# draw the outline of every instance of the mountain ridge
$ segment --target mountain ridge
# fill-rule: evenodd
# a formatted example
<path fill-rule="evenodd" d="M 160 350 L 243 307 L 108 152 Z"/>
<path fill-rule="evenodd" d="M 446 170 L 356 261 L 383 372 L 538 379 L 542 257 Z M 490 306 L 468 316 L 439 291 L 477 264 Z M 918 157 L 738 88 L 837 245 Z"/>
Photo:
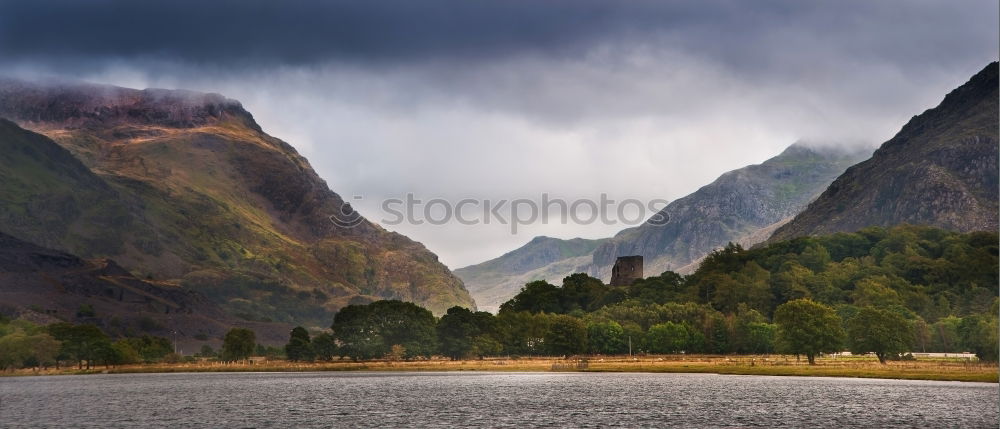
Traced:
<path fill-rule="evenodd" d="M 884 143 L 870 158 L 851 167 L 840 176 L 805 210 L 773 234 L 769 242 L 800 236 L 852 231 L 869 226 L 889 226 L 905 223 L 934 226 L 959 231 L 996 230 L 998 226 L 998 190 L 997 159 L 1000 154 L 998 123 L 998 63 L 992 62 L 962 85 L 947 94 L 937 106 L 912 117 L 894 137 Z"/>
<path fill-rule="evenodd" d="M 0 79 L 0 115 L 48 138 L 65 149 L 111 189 L 116 197 L 96 200 L 114 207 L 108 199 L 122 200 L 123 221 L 103 227 L 107 241 L 122 243 L 116 250 L 51 237 L 20 222 L 5 223 L 4 231 L 26 240 L 87 257 L 111 257 L 142 276 L 173 281 L 211 296 L 231 313 L 258 314 L 261 318 L 325 325 L 333 311 L 345 305 L 384 298 L 414 301 L 440 314 L 453 305 L 476 306 L 460 281 L 421 244 L 375 225 L 354 212 L 289 144 L 265 134 L 239 102 L 218 95 L 174 90 L 141 90 L 90 84 L 48 86 Z M 337 226 L 329 217 L 343 211 L 351 215 L 354 227 Z M 18 192 L 12 187 L 0 187 L 0 202 Z M 0 215 L 18 212 L 23 204 L 0 208 Z M 72 214 L 37 210 L 58 220 Z"/>
<path fill-rule="evenodd" d="M 616 256 L 644 255 L 647 274 L 654 275 L 667 270 L 676 270 L 689 265 L 710 252 L 731 242 L 743 240 L 750 245 L 755 231 L 772 225 L 795 214 L 820 193 L 824 187 L 846 168 L 867 154 L 867 149 L 840 149 L 828 147 L 812 147 L 797 142 L 768 160 L 724 173 L 715 180 L 686 196 L 671 202 L 659 214 L 669 216 L 669 221 L 662 225 L 645 224 L 620 231 L 611 240 L 595 250 L 593 263 L 588 269 L 589 274 L 607 281 Z"/>

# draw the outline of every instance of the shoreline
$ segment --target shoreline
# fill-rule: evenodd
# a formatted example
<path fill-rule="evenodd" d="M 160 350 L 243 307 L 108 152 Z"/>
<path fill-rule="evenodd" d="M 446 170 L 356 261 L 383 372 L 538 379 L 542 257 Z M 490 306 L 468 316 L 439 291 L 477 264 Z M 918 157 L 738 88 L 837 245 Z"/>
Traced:
<path fill-rule="evenodd" d="M 306 363 L 275 360 L 256 364 L 238 363 L 204 362 L 168 364 L 142 364 L 85 369 L 67 368 L 39 370 L 24 369 L 11 372 L 3 372 L 1 376 L 29 376 L 107 374 L 227 372 L 315 372 L 338 371 L 403 372 L 550 372 L 707 373 L 725 375 L 796 376 L 979 382 L 998 383 L 998 368 L 996 364 L 956 359 L 932 359 L 909 361 L 892 361 L 884 365 L 869 357 L 825 357 L 817 359 L 817 364 L 811 366 L 790 356 L 771 355 L 766 356 L 647 356 L 634 358 L 620 357 L 593 357 L 577 359 L 540 358 L 464 360 L 458 361 L 439 359 L 408 361 L 341 361 Z"/>

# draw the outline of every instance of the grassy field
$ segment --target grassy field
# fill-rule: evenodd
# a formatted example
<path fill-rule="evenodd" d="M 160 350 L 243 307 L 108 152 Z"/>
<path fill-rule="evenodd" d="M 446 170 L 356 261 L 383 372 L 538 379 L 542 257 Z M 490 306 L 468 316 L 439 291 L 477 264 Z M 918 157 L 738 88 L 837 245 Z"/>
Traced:
<path fill-rule="evenodd" d="M 457 361 L 439 359 L 415 361 L 389 361 L 297 363 L 282 361 L 271 361 L 258 364 L 206 362 L 170 364 L 131 365 L 108 368 L 100 367 L 82 371 L 74 368 L 39 370 L 19 370 L 5 375 L 40 375 L 108 373 L 230 372 L 364 371 L 487 371 L 542 372 L 548 371 L 682 373 L 710 373 L 734 375 L 811 376 L 986 382 L 998 383 L 998 368 L 996 364 L 946 358 L 929 358 L 912 361 L 894 361 L 882 366 L 872 357 L 832 357 L 818 358 L 815 366 L 809 366 L 804 359 L 797 361 L 794 356 L 722 356 L 668 355 L 664 356 L 622 357 L 591 357 L 584 362 L 574 359 L 540 358 L 506 359 L 500 358 Z"/>

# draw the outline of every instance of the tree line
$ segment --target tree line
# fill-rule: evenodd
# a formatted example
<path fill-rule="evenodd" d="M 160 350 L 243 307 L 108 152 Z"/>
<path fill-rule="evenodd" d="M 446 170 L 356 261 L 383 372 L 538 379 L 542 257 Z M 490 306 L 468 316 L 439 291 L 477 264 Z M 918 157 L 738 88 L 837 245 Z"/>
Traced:
<path fill-rule="evenodd" d="M 408 302 L 386 301 L 345 307 L 335 315 L 331 329 L 311 339 L 305 329 L 298 329 L 286 349 L 289 358 L 302 360 L 344 357 L 361 360 L 394 356 L 409 359 L 440 355 L 458 359 L 498 355 L 561 355 L 643 353 L 791 353 L 805 356 L 811 363 L 820 354 L 848 349 L 856 353 L 874 353 L 882 363 L 905 352 L 974 352 L 982 360 L 997 361 L 997 331 L 998 237 L 996 233 L 959 234 L 938 229 L 905 225 L 889 229 L 875 228 L 820 237 L 804 237 L 749 250 L 732 244 L 709 255 L 695 273 L 686 277 L 670 271 L 617 288 L 582 273 L 566 277 L 559 287 L 543 281 L 528 282 L 516 296 L 502 305 L 498 315 L 454 307 L 438 320 L 428 311 Z"/>
<path fill-rule="evenodd" d="M 211 358 L 226 361 L 243 360 L 253 355 L 284 357 L 282 349 L 258 344 L 254 332 L 243 328 L 233 328 L 224 336 L 222 349 L 217 352 L 206 343 L 194 356 L 182 356 L 174 352 L 173 343 L 167 338 L 149 335 L 112 339 L 94 324 L 72 324 L 63 322 L 46 325 L 38 325 L 22 319 L 9 320 L 0 316 L 0 371 L 21 368 L 57 368 L 61 365 L 75 366 L 79 369 L 91 369 L 98 365 L 106 367 L 142 363 L 174 363 L 184 361 L 193 361 L 195 357 Z"/>
<path fill-rule="evenodd" d="M 415 304 L 398 301 L 378 301 L 371 304 L 346 306 L 348 316 L 337 318 L 330 330 L 312 337 L 302 326 L 295 328 L 285 349 L 287 359 L 295 361 L 330 360 L 338 357 L 364 360 L 380 358 L 419 359 L 441 356 L 457 359 L 480 358 L 491 356 L 562 356 L 586 354 L 671 353 L 732 353 L 755 354 L 782 353 L 802 355 L 812 364 L 820 354 L 848 350 L 859 354 L 872 353 L 883 363 L 915 350 L 917 334 L 913 323 L 894 311 L 873 307 L 861 307 L 846 320 L 833 308 L 807 298 L 802 298 L 780 304 L 775 311 L 772 324 L 755 310 L 741 306 L 735 314 L 725 315 L 707 306 L 690 303 L 639 305 L 627 303 L 586 315 L 520 312 L 502 312 L 498 315 L 454 307 L 439 319 Z M 979 315 L 962 318 L 955 330 L 956 348 L 945 351 L 972 350 L 983 360 L 996 361 L 996 318 L 985 319 Z"/>
<path fill-rule="evenodd" d="M 165 338 L 147 335 L 113 340 L 98 327 L 91 324 L 56 323 L 45 326 L 40 326 L 24 320 L 7 320 L 0 317 L 0 370 L 40 367 L 57 367 L 63 362 L 76 366 L 80 369 L 89 369 L 96 365 L 108 366 L 147 362 L 179 360 L 179 356 L 173 355 L 174 350 L 170 341 Z"/>

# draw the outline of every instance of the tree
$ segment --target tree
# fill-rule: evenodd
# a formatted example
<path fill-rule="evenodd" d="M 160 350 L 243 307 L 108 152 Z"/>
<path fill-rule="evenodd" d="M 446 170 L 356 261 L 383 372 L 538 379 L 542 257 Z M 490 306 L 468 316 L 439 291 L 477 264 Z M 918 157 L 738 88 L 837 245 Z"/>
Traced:
<path fill-rule="evenodd" d="M 569 355 L 583 353 L 587 350 L 587 331 L 586 326 L 581 320 L 571 316 L 563 315 L 554 315 L 544 338 L 544 342 L 549 353 L 556 355 Z"/>
<path fill-rule="evenodd" d="M 234 361 L 247 359 L 255 351 L 256 345 L 256 338 L 255 333 L 251 330 L 243 328 L 233 328 L 225 335 L 222 348 L 222 359 L 226 361 Z"/>
<path fill-rule="evenodd" d="M 334 317 L 334 321 L 331 327 L 335 340 L 339 345 L 337 349 L 341 357 L 348 356 L 355 360 L 371 359 L 379 356 L 389 350 L 382 351 L 383 342 L 378 332 L 373 329 L 369 320 L 371 316 L 371 309 L 366 305 L 348 305 L 338 311 Z"/>
<path fill-rule="evenodd" d="M 257 343 L 255 347 L 253 354 L 260 356 L 264 356 L 271 359 L 278 359 L 285 358 L 284 351 L 284 347 L 279 347 L 268 345 L 258 344 Z"/>
<path fill-rule="evenodd" d="M 796 262 L 792 261 L 783 265 L 780 272 L 771 278 L 771 287 L 777 298 L 777 302 L 786 302 L 799 299 L 809 298 L 811 293 L 806 285 L 814 275 L 814 273 Z"/>
<path fill-rule="evenodd" d="M 600 279 L 593 278 L 584 273 L 575 273 L 563 279 L 562 286 L 559 290 L 559 297 L 562 313 L 568 313 L 575 310 L 592 311 L 597 303 L 600 302 L 609 289 Z"/>
<path fill-rule="evenodd" d="M 384 300 L 365 305 L 351 305 L 343 308 L 335 316 L 331 327 L 334 337 L 340 345 L 337 349 L 345 356 L 350 356 L 356 360 L 377 358 L 389 355 L 394 344 L 402 346 L 405 352 L 404 357 L 408 359 L 416 357 L 428 357 L 437 351 L 436 321 L 432 313 L 416 304 L 394 300 Z"/>
<path fill-rule="evenodd" d="M 142 361 L 149 363 L 159 361 L 168 355 L 173 352 L 173 346 L 170 340 L 163 337 L 144 335 L 140 337 L 132 337 L 124 339 L 130 346 L 140 356 Z"/>
<path fill-rule="evenodd" d="M 336 341 L 333 336 L 326 331 L 315 336 L 312 340 L 312 345 L 317 359 L 325 361 L 330 361 L 337 351 Z"/>
<path fill-rule="evenodd" d="M 117 341 L 112 345 L 113 355 L 113 364 L 117 365 L 132 364 L 142 361 L 140 353 L 133 348 L 129 341 L 123 339 Z"/>
<path fill-rule="evenodd" d="M 492 335 L 479 335 L 473 338 L 471 352 L 473 355 L 481 358 L 485 356 L 496 355 L 500 354 L 502 352 L 503 348 L 502 344 Z"/>
<path fill-rule="evenodd" d="M 828 263 L 830 263 L 831 259 L 830 255 L 826 248 L 817 243 L 811 243 L 805 247 L 800 254 L 799 260 L 802 265 L 817 273 L 823 271 Z"/>
<path fill-rule="evenodd" d="M 111 348 L 110 340 L 96 325 L 73 325 L 66 323 L 58 323 L 48 326 L 49 334 L 61 343 L 59 357 L 77 361 L 78 368 L 83 369 L 85 363 L 88 370 L 98 360 L 103 359 L 107 362 L 108 352 Z"/>
<path fill-rule="evenodd" d="M 515 355 L 537 355 L 545 353 L 545 337 L 548 330 L 551 316 L 544 314 L 533 314 L 526 312 L 501 312 L 498 316 L 502 334 L 502 342 L 507 353 Z"/>
<path fill-rule="evenodd" d="M 435 328 L 436 320 L 431 312 L 413 303 L 392 300 L 388 301 L 377 301 L 371 304 L 373 327 L 384 342 L 384 356 L 394 344 L 405 347 L 404 358 L 409 359 L 417 357 L 431 357 L 437 350 L 436 333 Z"/>
<path fill-rule="evenodd" d="M 29 356 L 25 363 L 32 364 L 28 366 L 38 366 L 45 367 L 55 364 L 61 344 L 54 338 L 48 334 L 44 333 L 39 333 L 28 336 L 27 341 L 30 352 Z"/>
<path fill-rule="evenodd" d="M 648 350 L 646 338 L 647 336 L 641 326 L 633 322 L 626 322 L 621 325 L 623 329 L 623 336 L 626 346 L 626 350 L 631 353 L 634 353 Z"/>
<path fill-rule="evenodd" d="M 716 311 L 706 311 L 703 316 L 701 322 L 701 336 L 693 337 L 686 351 L 699 351 L 719 354 L 727 352 L 730 347 L 729 328 L 727 321 L 723 315 Z"/>
<path fill-rule="evenodd" d="M 910 349 L 913 342 L 913 333 L 909 322 L 897 313 L 872 307 L 864 307 L 858 311 L 856 315 L 846 322 L 847 330 L 848 344 L 852 353 L 862 354 L 871 352 L 877 356 L 881 364 L 886 364 L 886 357 L 895 356 Z"/>
<path fill-rule="evenodd" d="M 42 333 L 31 335 L 25 334 L 22 330 L 0 337 L 0 369 L 45 366 L 54 364 L 61 344 L 48 334 Z"/>
<path fill-rule="evenodd" d="M 499 313 L 519 312 L 526 311 L 532 313 L 562 313 L 562 306 L 560 300 L 560 292 L 559 288 L 542 280 L 527 283 L 515 297 L 500 306 Z"/>
<path fill-rule="evenodd" d="M 473 348 L 472 340 L 478 334 L 478 330 L 473 321 L 473 313 L 464 307 L 456 306 L 448 309 L 447 313 L 441 318 L 436 327 L 440 350 L 442 354 L 454 360 L 461 359 L 470 355 Z"/>
<path fill-rule="evenodd" d="M 797 299 L 778 306 L 774 315 L 774 320 L 778 327 L 777 334 L 777 342 L 781 351 L 806 355 L 810 365 L 815 364 L 815 358 L 817 354 L 838 351 L 844 335 L 840 318 L 831 308 L 808 299 Z"/>
<path fill-rule="evenodd" d="M 709 281 L 713 282 L 711 298 L 711 302 L 716 309 L 725 312 L 733 312 L 739 303 L 746 302 L 741 292 L 748 286 L 738 282 L 728 275 L 718 274 L 720 275 L 711 276 Z"/>
<path fill-rule="evenodd" d="M 774 350 L 774 345 L 777 327 L 773 324 L 765 323 L 752 322 L 747 325 L 746 336 L 744 342 L 747 352 L 757 354 L 771 354 Z"/>
<path fill-rule="evenodd" d="M 752 309 L 765 313 L 769 313 L 772 308 L 773 295 L 770 286 L 770 272 L 764 269 L 754 261 L 749 261 L 734 278 L 739 283 L 742 285 L 738 294 L 740 303 L 745 303 Z M 738 310 L 739 305 L 735 306 Z"/>
<path fill-rule="evenodd" d="M 737 308 L 737 312 L 732 318 L 732 334 L 730 338 L 730 350 L 739 353 L 768 353 L 773 350 L 773 326 L 767 323 L 766 318 L 759 312 L 741 303 Z"/>
<path fill-rule="evenodd" d="M 914 347 L 922 352 L 926 352 L 929 344 L 931 343 L 932 335 L 931 326 L 922 319 L 919 318 L 913 322 Z"/>
<path fill-rule="evenodd" d="M 637 280 L 627 287 L 627 298 L 636 300 L 646 303 L 652 303 L 661 304 L 674 301 L 681 302 L 688 299 L 684 286 L 684 278 L 680 275 L 671 271 L 664 271 L 660 276 L 641 279 Z M 622 301 L 625 297 L 606 297 L 602 299 L 601 305 L 609 305 Z"/>
<path fill-rule="evenodd" d="M 440 352 L 453 359 L 459 359 L 471 356 L 480 357 L 499 354 L 503 349 L 500 340 L 500 328 L 499 321 L 492 314 L 485 312 L 473 312 L 463 307 L 456 306 L 449 309 L 445 315 L 438 321 L 436 329 Z"/>
<path fill-rule="evenodd" d="M 932 325 L 932 350 L 943 352 L 959 352 L 961 347 L 961 339 L 959 333 L 959 329 L 962 319 L 954 316 L 949 316 L 940 319 Z"/>
<path fill-rule="evenodd" d="M 655 325 L 650 328 L 647 336 L 647 340 L 650 351 L 654 353 L 677 353 L 689 350 L 690 338 L 694 333 L 686 323 L 676 323 L 668 321 L 664 323 Z"/>
<path fill-rule="evenodd" d="M 0 370 L 5 370 L 9 368 L 13 369 L 20 368 L 23 362 L 27 357 L 26 350 L 24 346 L 24 341 L 25 335 L 21 332 L 17 332 L 0 337 Z"/>
<path fill-rule="evenodd" d="M 405 356 L 406 351 L 404 346 L 399 344 L 395 344 L 391 346 L 390 351 L 387 356 L 391 361 L 398 361 L 402 360 Z"/>
<path fill-rule="evenodd" d="M 852 296 L 855 305 L 859 306 L 888 307 L 901 304 L 900 298 L 898 293 L 894 290 L 888 287 L 889 279 L 885 276 L 877 276 L 866 278 L 858 282 Z"/>
<path fill-rule="evenodd" d="M 998 359 L 998 321 L 997 316 L 975 315 L 963 318 L 958 327 L 958 330 L 961 342 L 966 348 L 974 352 L 981 361 L 996 362 Z"/>
<path fill-rule="evenodd" d="M 214 349 L 208 344 L 203 344 L 200 349 L 199 353 L 197 355 L 201 357 L 215 357 L 216 353 Z"/>
<path fill-rule="evenodd" d="M 285 346 L 285 353 L 288 360 L 293 361 L 310 361 L 314 359 L 315 355 L 308 331 L 300 325 L 291 330 L 289 342 Z"/>
<path fill-rule="evenodd" d="M 596 354 L 619 354 L 627 352 L 628 346 L 624 331 L 621 325 L 613 321 L 606 322 L 592 322 L 587 325 L 588 341 L 590 348 L 590 352 Z"/>

